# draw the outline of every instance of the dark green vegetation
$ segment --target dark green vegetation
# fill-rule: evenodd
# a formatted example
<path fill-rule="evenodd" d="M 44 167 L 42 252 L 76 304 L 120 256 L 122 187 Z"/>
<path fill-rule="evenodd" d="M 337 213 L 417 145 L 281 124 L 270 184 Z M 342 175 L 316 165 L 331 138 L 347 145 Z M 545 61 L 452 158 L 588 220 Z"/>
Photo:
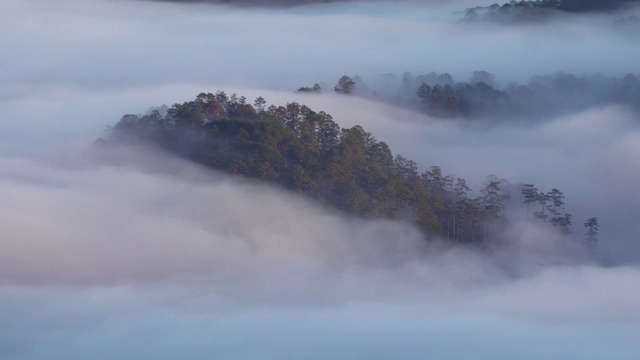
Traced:
<path fill-rule="evenodd" d="M 295 6 L 311 4 L 316 4 L 329 3 L 341 1 L 349 1 L 347 0 L 151 0 L 154 1 L 173 2 L 184 3 L 205 3 L 240 6 Z"/>
<path fill-rule="evenodd" d="M 502 5 L 496 4 L 485 7 L 478 7 L 467 9 L 463 21 L 493 21 L 510 23 L 546 21 L 553 13 L 586 13 L 610 11 L 617 10 L 631 4 L 637 4 L 638 0 L 549 0 L 527 1 L 515 1 L 513 0 Z"/>
<path fill-rule="evenodd" d="M 467 82 L 458 82 L 448 73 L 438 74 L 434 72 L 415 76 L 407 72 L 400 76 L 389 73 L 378 76 L 368 83 L 359 76 L 341 76 L 334 88 L 334 92 L 342 94 L 350 94 L 391 103 L 401 106 L 416 109 L 437 117 L 454 117 L 502 119 L 512 121 L 516 119 L 543 118 L 581 111 L 597 106 L 616 105 L 623 105 L 640 113 L 640 81 L 637 75 L 628 74 L 621 78 L 609 77 L 601 75 L 583 76 L 579 77 L 569 73 L 559 72 L 552 75 L 532 77 L 528 84 L 509 83 L 506 87 L 500 88 L 496 83 L 493 75 L 485 71 L 475 71 Z M 304 87 L 297 91 L 319 93 L 323 89 L 316 83 L 312 88 Z"/>
<path fill-rule="evenodd" d="M 421 173 L 415 162 L 400 155 L 394 156 L 389 147 L 359 126 L 340 128 L 330 115 L 324 112 L 317 112 L 297 103 L 290 103 L 285 106 L 266 106 L 266 101 L 260 96 L 251 106 L 244 97 L 218 92 L 199 94 L 195 100 L 155 110 L 144 116 L 126 115 L 111 129 L 111 139 L 116 142 L 152 144 L 217 170 L 267 182 L 304 194 L 326 205 L 354 215 L 372 218 L 399 219 L 413 222 L 427 233 L 447 238 L 455 242 L 476 243 L 485 241 L 507 221 L 504 215 L 505 204 L 520 196 L 519 190 L 494 175 L 490 175 L 476 198 L 464 179 L 442 174 L 441 167 L 435 166 Z M 564 195 L 557 188 L 543 194 L 531 185 L 523 185 L 522 192 L 527 209 L 536 206 L 535 218 L 552 226 L 567 234 L 571 233 L 571 215 L 562 213 L 564 206 Z M 595 245 L 597 234 L 597 228 L 590 227 L 589 240 Z"/>

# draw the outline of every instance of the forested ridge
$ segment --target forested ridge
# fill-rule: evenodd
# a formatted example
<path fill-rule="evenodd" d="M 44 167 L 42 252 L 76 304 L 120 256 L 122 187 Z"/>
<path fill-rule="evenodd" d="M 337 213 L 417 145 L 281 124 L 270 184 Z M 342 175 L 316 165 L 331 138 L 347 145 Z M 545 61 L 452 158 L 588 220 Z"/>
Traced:
<path fill-rule="evenodd" d="M 583 13 L 606 12 L 623 9 L 626 6 L 637 4 L 639 0 L 554 0 L 518 1 L 512 0 L 501 5 L 497 3 L 487 6 L 479 6 L 467 9 L 464 16 L 463 21 L 491 21 L 512 23 L 545 21 L 551 16 L 557 13 L 575 13 L 579 14 Z"/>
<path fill-rule="evenodd" d="M 111 129 L 109 138 L 113 143 L 152 144 L 216 170 L 274 184 L 308 196 L 326 205 L 354 215 L 371 218 L 400 219 L 414 223 L 426 233 L 449 239 L 457 243 L 480 243 L 490 238 L 493 231 L 502 227 L 507 221 L 504 214 L 505 203 L 517 200 L 520 205 L 526 205 L 527 216 L 556 228 L 566 234 L 571 234 L 572 216 L 564 211 L 564 195 L 560 190 L 540 191 L 530 183 L 517 187 L 491 174 L 476 197 L 464 179 L 444 174 L 438 165 L 421 172 L 415 162 L 400 155 L 394 155 L 386 143 L 379 141 L 362 127 L 341 128 L 329 114 L 294 102 L 283 106 L 268 105 L 260 96 L 251 105 L 246 98 L 220 92 L 201 93 L 192 101 L 157 108 L 142 116 L 127 114 Z M 597 218 L 592 218 L 584 239 L 591 249 L 597 241 L 598 227 Z"/>
<path fill-rule="evenodd" d="M 422 111 L 436 117 L 490 118 L 494 120 L 532 120 L 581 111 L 597 106 L 616 105 L 626 106 L 640 115 L 640 80 L 638 75 L 629 73 L 621 77 L 609 77 L 598 74 L 587 76 L 579 76 L 564 72 L 541 76 L 533 76 L 528 83 L 522 84 L 513 81 L 502 87 L 498 85 L 494 75 L 485 71 L 474 71 L 467 81 L 458 81 L 449 73 L 430 73 L 415 75 L 409 72 L 398 75 L 391 73 L 382 74 L 366 80 L 360 76 L 342 76 L 333 88 L 316 84 L 310 87 L 299 87 L 298 92 L 317 93 L 328 90 L 343 94 L 360 96 L 369 99 L 387 102 L 400 106 Z"/>

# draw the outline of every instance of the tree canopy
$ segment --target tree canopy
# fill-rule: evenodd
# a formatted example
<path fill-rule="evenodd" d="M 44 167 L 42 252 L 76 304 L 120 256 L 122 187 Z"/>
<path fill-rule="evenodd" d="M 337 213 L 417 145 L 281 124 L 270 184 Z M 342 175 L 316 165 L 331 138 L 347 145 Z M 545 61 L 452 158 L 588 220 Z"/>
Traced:
<path fill-rule="evenodd" d="M 214 93 L 200 93 L 194 100 L 167 107 L 157 108 L 142 116 L 126 114 L 112 128 L 110 140 L 116 142 L 152 144 L 211 168 L 244 177 L 264 181 L 308 196 L 323 204 L 356 216 L 405 220 L 415 224 L 428 234 L 434 234 L 458 243 L 477 243 L 485 241 L 508 220 L 504 216 L 505 202 L 511 197 L 512 187 L 506 180 L 491 174 L 475 198 L 465 179 L 444 174 L 438 165 L 421 172 L 415 162 L 398 154 L 394 155 L 386 143 L 378 140 L 360 125 L 342 129 L 330 115 L 322 111 L 317 112 L 304 105 L 294 102 L 282 106 L 268 105 L 263 97 L 258 97 L 252 105 L 243 97 L 219 91 Z M 561 212 L 564 208 L 564 195 L 557 188 L 542 194 L 532 185 L 523 185 L 524 204 L 541 206 L 534 215 L 565 233 L 570 234 L 571 216 Z"/>
<path fill-rule="evenodd" d="M 608 77 L 598 74 L 587 76 L 578 76 L 563 72 L 541 76 L 533 76 L 527 84 L 509 83 L 503 87 L 496 86 L 495 75 L 485 71 L 474 71 L 468 81 L 456 81 L 453 76 L 447 73 L 438 74 L 434 72 L 415 76 L 406 71 L 401 78 L 389 72 L 375 77 L 368 83 L 360 76 L 341 76 L 334 89 L 339 94 L 352 94 L 378 101 L 383 101 L 422 111 L 432 116 L 444 118 L 462 117 L 467 118 L 489 118 L 496 120 L 526 119 L 550 116 L 585 110 L 591 107 L 613 104 L 625 106 L 640 113 L 640 77 L 630 73 L 622 77 Z M 320 92 L 312 88 L 304 87 L 297 90 L 303 92 Z"/>

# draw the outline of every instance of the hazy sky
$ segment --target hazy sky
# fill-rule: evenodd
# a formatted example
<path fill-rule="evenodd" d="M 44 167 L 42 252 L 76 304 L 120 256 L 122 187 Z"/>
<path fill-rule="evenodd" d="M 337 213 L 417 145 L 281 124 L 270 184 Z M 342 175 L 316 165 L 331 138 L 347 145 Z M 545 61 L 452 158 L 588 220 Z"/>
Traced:
<path fill-rule="evenodd" d="M 640 129 L 637 115 L 614 105 L 551 118 L 529 127 L 517 122 L 490 126 L 430 118 L 422 114 L 352 97 L 294 95 L 292 89 L 349 74 L 449 72 L 462 81 L 479 69 L 493 72 L 500 83 L 558 71 L 616 76 L 639 71 L 640 39 L 609 26 L 615 16 L 561 19 L 548 24 L 508 27 L 485 24 L 459 25 L 457 11 L 470 2 L 342 4 L 271 10 L 148 2 L 92 0 L 4 0 L 0 4 L 0 189 L 0 359 L 164 359 L 393 359 L 639 359 L 640 326 L 640 268 L 640 193 L 636 184 L 640 174 Z M 602 254 L 613 266 L 606 267 L 570 261 L 576 249 L 551 231 L 514 220 L 507 230 L 509 241 L 490 255 L 447 246 L 402 223 L 351 219 L 281 190 L 242 182 L 142 148 L 94 153 L 89 145 L 125 113 L 145 113 L 150 107 L 193 99 L 197 93 L 221 89 L 246 95 L 250 100 L 260 95 L 278 106 L 295 100 L 331 114 L 342 127 L 359 124 L 424 169 L 434 165 L 468 180 L 476 189 L 491 172 L 515 182 L 532 182 L 542 190 L 562 189 L 578 233 L 586 217 L 599 216 L 602 228 Z"/>

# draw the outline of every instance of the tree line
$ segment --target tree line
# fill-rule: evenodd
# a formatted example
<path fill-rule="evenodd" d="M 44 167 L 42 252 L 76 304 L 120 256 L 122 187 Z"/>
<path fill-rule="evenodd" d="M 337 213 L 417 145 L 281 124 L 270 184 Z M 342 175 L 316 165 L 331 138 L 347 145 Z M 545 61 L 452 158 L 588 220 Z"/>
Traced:
<path fill-rule="evenodd" d="M 559 72 L 552 75 L 532 77 L 527 85 L 511 82 L 502 88 L 496 85 L 495 76 L 485 71 L 475 71 L 468 81 L 457 82 L 449 73 L 438 74 L 434 72 L 415 76 L 406 71 L 401 77 L 391 73 L 379 75 L 368 83 L 361 77 L 344 75 L 337 82 L 333 89 L 336 93 L 357 96 L 384 101 L 420 110 L 432 116 L 445 118 L 452 117 L 506 119 L 522 119 L 541 117 L 585 110 L 591 107 L 615 104 L 624 105 L 640 113 L 640 80 L 637 75 L 628 74 L 620 78 L 597 75 L 579 77 L 569 73 Z M 322 86 L 317 83 L 310 87 L 300 87 L 297 92 L 322 93 Z"/>
<path fill-rule="evenodd" d="M 505 202 L 511 197 L 508 183 L 494 175 L 489 176 L 478 196 L 474 196 L 466 180 L 452 175 L 445 175 L 438 165 L 420 173 L 417 163 L 398 154 L 394 156 L 389 146 L 358 125 L 350 128 L 341 128 L 328 113 L 312 111 L 309 107 L 295 102 L 283 106 L 267 105 L 266 99 L 258 97 L 251 105 L 246 98 L 220 91 L 214 93 L 201 93 L 194 100 L 154 109 L 144 116 L 126 114 L 111 129 L 109 137 L 112 142 L 146 143 L 155 145 L 214 169 L 248 178 L 261 180 L 308 196 L 321 203 L 353 215 L 372 218 L 399 219 L 414 223 L 426 233 L 440 236 L 457 243 L 481 243 L 487 240 L 508 221 L 504 216 Z M 553 226 L 568 234 L 572 216 L 562 213 L 564 195 L 556 189 L 544 194 L 531 185 L 523 185 L 524 205 L 540 207 L 535 213 L 536 219 L 548 221 Z M 590 234 L 591 239 L 597 239 L 597 218 Z"/>
<path fill-rule="evenodd" d="M 638 0 L 552 0 L 520 1 L 512 0 L 501 5 L 496 3 L 489 6 L 479 6 L 467 9 L 462 20 L 467 22 L 472 21 L 488 21 L 512 23 L 540 22 L 545 21 L 556 12 L 571 13 L 584 13 L 603 12 L 617 10 L 627 5 L 631 4 L 638 3 Z"/>

